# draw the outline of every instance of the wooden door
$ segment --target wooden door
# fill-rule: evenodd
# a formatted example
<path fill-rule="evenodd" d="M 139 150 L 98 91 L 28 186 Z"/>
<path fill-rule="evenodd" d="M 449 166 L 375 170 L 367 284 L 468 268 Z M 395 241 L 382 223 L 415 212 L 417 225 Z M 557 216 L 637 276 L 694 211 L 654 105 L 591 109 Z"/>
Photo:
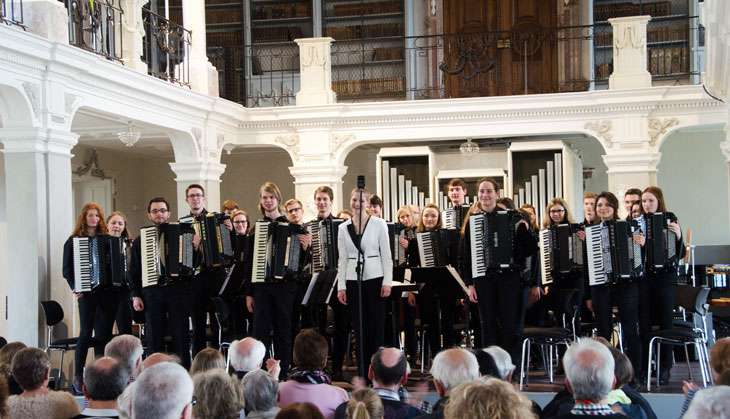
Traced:
<path fill-rule="evenodd" d="M 557 88 L 557 55 L 556 38 L 557 5 L 556 0 L 444 0 L 444 60 L 440 67 L 445 77 L 447 97 L 467 97 L 543 93 L 555 92 Z"/>

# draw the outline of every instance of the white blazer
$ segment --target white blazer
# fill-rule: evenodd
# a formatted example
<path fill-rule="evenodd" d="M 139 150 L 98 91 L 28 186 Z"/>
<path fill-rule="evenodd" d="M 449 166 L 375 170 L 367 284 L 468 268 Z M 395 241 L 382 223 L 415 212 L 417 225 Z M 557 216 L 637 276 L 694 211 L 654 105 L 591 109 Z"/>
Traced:
<path fill-rule="evenodd" d="M 361 238 L 361 247 L 364 256 L 363 281 L 383 276 L 383 285 L 391 285 L 393 269 L 387 226 L 385 220 L 375 217 L 370 217 Z M 338 290 L 346 290 L 346 280 L 357 281 L 356 269 L 359 253 L 350 236 L 348 227 L 353 222 L 349 220 L 339 225 L 338 238 L 338 249 L 339 255 L 337 275 Z"/>

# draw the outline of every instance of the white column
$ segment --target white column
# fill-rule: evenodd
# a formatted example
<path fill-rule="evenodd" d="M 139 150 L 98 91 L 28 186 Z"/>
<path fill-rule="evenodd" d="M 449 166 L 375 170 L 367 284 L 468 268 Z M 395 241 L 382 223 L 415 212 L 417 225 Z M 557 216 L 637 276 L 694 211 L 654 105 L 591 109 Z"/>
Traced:
<path fill-rule="evenodd" d="M 170 163 L 170 167 L 176 175 L 177 191 L 177 200 L 178 218 L 189 213 L 189 208 L 186 202 L 185 190 L 189 184 L 199 184 L 205 188 L 206 202 L 206 209 L 209 211 L 220 211 L 220 181 L 221 176 L 225 170 L 225 165 L 220 163 L 216 160 L 211 159 L 206 161 Z"/>
<path fill-rule="evenodd" d="M 300 61 L 300 89 L 296 96 L 296 105 L 301 106 L 322 105 L 331 104 L 336 102 L 336 95 L 332 89 L 331 64 L 331 43 L 334 39 L 327 37 L 322 38 L 312 38 L 296 39 L 295 42 L 299 45 Z"/>
<path fill-rule="evenodd" d="M 139 0 L 122 0 L 122 7 L 124 12 L 122 23 L 122 60 L 126 66 L 138 72 L 145 74 L 147 73 L 147 66 L 141 59 L 143 52 L 143 44 L 144 28 L 142 14 L 142 2 Z"/>
<path fill-rule="evenodd" d="M 603 160 L 607 167 L 608 183 L 608 189 L 621 199 L 626 190 L 633 188 L 643 189 L 648 186 L 657 185 L 657 165 L 661 157 L 661 153 L 648 150 L 641 150 L 619 149 L 617 150 L 610 150 L 607 154 L 603 156 Z"/>
<path fill-rule="evenodd" d="M 19 340 L 31 346 L 44 345 L 43 320 L 39 315 L 40 311 L 39 302 L 50 298 L 59 301 L 64 309 L 67 330 L 73 330 L 72 323 L 75 304 L 66 282 L 62 276 L 62 263 L 63 245 L 73 228 L 73 198 L 71 182 L 70 150 L 76 144 L 78 136 L 70 132 L 32 128 L 24 129 L 0 129 L 0 140 L 4 143 L 6 204 L 7 208 L 8 261 L 7 274 L 2 289 L 7 296 L 7 321 L 4 328 L 0 333 L 9 340 Z"/>
<path fill-rule="evenodd" d="M 204 0 L 182 0 L 183 14 L 183 26 L 187 29 L 191 31 L 192 35 L 189 58 L 190 68 L 190 81 L 192 90 L 196 92 L 206 94 L 217 93 L 217 73 L 211 63 L 208 61 L 206 49 L 206 35 L 205 4 Z M 210 81 L 215 81 L 214 92 L 211 91 Z"/>
<path fill-rule="evenodd" d="M 727 166 L 728 173 L 728 177 L 730 180 L 730 126 L 726 125 L 725 130 L 726 136 L 726 140 L 720 144 L 721 150 L 726 160 L 728 167 Z M 730 193 L 728 193 L 729 200 L 728 204 L 730 209 Z"/>
<path fill-rule="evenodd" d="M 344 166 L 330 166 L 301 164 L 289 167 L 290 172 L 295 179 L 294 183 L 295 187 L 295 195 L 302 203 L 305 210 L 304 219 L 309 220 L 316 216 L 316 207 L 314 201 L 314 191 L 321 186 L 329 186 L 334 191 L 333 210 L 335 213 L 342 209 L 340 202 L 343 196 L 342 179 L 348 169 Z"/>
<path fill-rule="evenodd" d="M 631 89 L 652 87 L 651 75 L 647 69 L 647 47 L 646 42 L 647 26 L 650 16 L 632 16 L 626 17 L 609 19 L 613 29 L 613 72 L 609 78 L 609 89 Z"/>
<path fill-rule="evenodd" d="M 68 13 L 64 3 L 56 0 L 24 0 L 23 5 L 24 23 L 30 32 L 57 43 L 68 44 L 69 40 L 68 23 Z M 7 1 L 5 6 L 10 8 L 10 1 Z"/>

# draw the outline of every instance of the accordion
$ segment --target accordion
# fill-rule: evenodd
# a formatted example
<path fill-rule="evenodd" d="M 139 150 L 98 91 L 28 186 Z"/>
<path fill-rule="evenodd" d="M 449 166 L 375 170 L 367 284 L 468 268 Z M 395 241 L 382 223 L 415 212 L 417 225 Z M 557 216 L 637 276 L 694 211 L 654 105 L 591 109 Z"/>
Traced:
<path fill-rule="evenodd" d="M 233 261 L 234 253 L 230 230 L 225 226 L 224 221 L 229 218 L 228 215 L 221 213 L 209 212 L 193 223 L 195 230 L 201 237 L 201 242 L 200 246 L 202 250 L 203 260 L 203 264 L 208 267 L 216 267 L 228 264 Z"/>
<path fill-rule="evenodd" d="M 638 231 L 638 224 L 633 221 L 618 220 L 585 227 L 588 271 L 590 285 L 613 284 L 627 282 L 640 277 L 643 273 L 643 265 L 641 248 L 633 239 L 633 234 Z"/>
<path fill-rule="evenodd" d="M 400 239 L 403 238 L 410 240 L 415 237 L 415 233 L 413 229 L 407 229 L 402 223 L 387 223 L 388 232 L 392 258 L 394 266 L 401 266 L 407 263 L 407 257 L 406 250 L 400 244 Z"/>
<path fill-rule="evenodd" d="M 553 283 L 555 274 L 568 274 L 575 271 L 579 271 L 583 270 L 584 263 L 583 258 L 583 245 L 584 241 L 578 236 L 578 232 L 584 230 L 580 224 L 559 224 L 540 231 L 539 238 L 541 253 L 540 267 L 542 276 L 542 285 L 547 285 Z"/>
<path fill-rule="evenodd" d="M 677 252 L 678 239 L 675 233 L 667 227 L 669 223 L 678 221 L 676 217 L 673 213 L 667 212 L 665 213 L 658 213 L 648 214 L 644 215 L 646 240 L 645 246 L 646 252 L 646 267 L 650 270 L 660 270 L 674 266 L 677 262 L 680 256 Z"/>
<path fill-rule="evenodd" d="M 312 260 L 312 273 L 318 273 L 326 270 L 336 268 L 338 261 L 338 231 L 339 227 L 345 220 L 333 218 L 328 218 L 323 220 L 316 220 L 307 224 L 306 228 L 312 236 L 311 252 Z"/>
<path fill-rule="evenodd" d="M 300 256 L 302 252 L 301 245 L 297 236 L 306 232 L 301 226 L 284 222 L 257 221 L 255 227 L 255 237 L 253 247 L 252 283 L 259 283 L 274 280 L 282 280 L 288 272 L 297 272 L 300 268 Z"/>
<path fill-rule="evenodd" d="M 469 231 L 471 243 L 471 266 L 473 278 L 485 276 L 488 270 L 501 269 L 506 269 L 514 266 L 514 236 L 517 223 L 524 218 L 516 211 L 511 210 L 507 211 L 497 211 L 490 213 L 483 213 L 470 216 L 469 221 L 470 227 Z"/>
<path fill-rule="evenodd" d="M 74 288 L 74 292 L 88 292 L 98 288 L 119 287 L 127 284 L 127 271 L 128 273 L 126 238 L 106 235 L 99 235 L 93 238 L 87 237 L 73 237 Z"/>
<path fill-rule="evenodd" d="M 470 206 L 464 205 L 460 205 L 458 206 L 452 207 L 442 212 L 442 221 L 444 229 L 455 230 L 461 230 L 462 224 Z"/>
<path fill-rule="evenodd" d="M 452 264 L 450 249 L 450 244 L 459 239 L 458 231 L 446 229 L 441 229 L 433 231 L 423 232 L 416 233 L 416 237 L 421 267 L 443 267 Z"/>
<path fill-rule="evenodd" d="M 167 285 L 169 281 L 194 274 L 194 257 L 193 238 L 195 231 L 192 225 L 188 223 L 166 223 L 155 226 L 145 227 L 140 230 L 140 237 L 142 273 L 142 287 Z"/>

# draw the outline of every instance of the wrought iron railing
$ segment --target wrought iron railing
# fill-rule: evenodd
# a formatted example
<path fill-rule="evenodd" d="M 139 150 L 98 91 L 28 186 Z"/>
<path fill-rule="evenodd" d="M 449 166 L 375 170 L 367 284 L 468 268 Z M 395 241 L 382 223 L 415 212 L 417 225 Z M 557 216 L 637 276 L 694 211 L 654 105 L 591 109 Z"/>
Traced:
<path fill-rule="evenodd" d="M 190 69 L 189 60 L 191 41 L 191 31 L 143 7 L 142 12 L 143 23 L 145 31 L 143 60 L 148 64 L 148 74 L 170 82 L 186 86 L 190 86 Z"/>
<path fill-rule="evenodd" d="M 120 0 L 65 0 L 68 14 L 69 36 L 69 43 L 80 48 L 93 52 L 111 60 L 122 60 L 122 25 L 123 11 Z"/>
<path fill-rule="evenodd" d="M 4 23 L 10 25 L 16 25 L 25 28 L 23 21 L 23 4 L 22 0 L 0 0 L 0 23 Z"/>
<path fill-rule="evenodd" d="M 335 41 L 332 46 L 332 70 L 333 90 L 337 93 L 338 101 L 405 100 L 570 92 L 607 88 L 607 80 L 612 71 L 613 58 L 611 25 L 602 22 L 592 25 L 545 28 L 537 26 L 516 31 L 451 34 L 413 37 L 379 36 L 364 39 Z M 211 48 L 208 55 L 221 73 L 221 96 L 251 106 L 278 106 L 292 104 L 299 85 L 297 45 L 292 42 L 263 44 L 236 48 Z M 653 18 L 649 23 L 647 33 L 648 50 L 647 67 L 656 82 L 697 83 L 700 70 L 702 37 L 696 18 L 687 16 Z"/>

